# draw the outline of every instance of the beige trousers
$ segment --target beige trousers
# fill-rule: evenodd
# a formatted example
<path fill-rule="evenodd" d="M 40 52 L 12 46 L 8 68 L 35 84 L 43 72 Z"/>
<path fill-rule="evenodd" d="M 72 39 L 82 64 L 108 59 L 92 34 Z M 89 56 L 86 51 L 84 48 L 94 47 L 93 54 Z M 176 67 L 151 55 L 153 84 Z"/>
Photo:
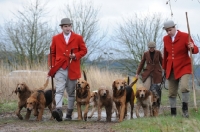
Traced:
<path fill-rule="evenodd" d="M 176 97 L 178 93 L 178 89 L 182 90 L 181 91 L 181 93 L 188 93 L 189 91 L 189 80 L 190 74 L 186 74 L 181 77 L 182 78 L 176 79 L 174 78 L 174 74 L 173 70 L 172 70 L 169 77 L 168 81 L 169 85 L 169 95 L 167 95 L 171 98 L 175 98 Z"/>
<path fill-rule="evenodd" d="M 153 81 L 151 76 L 147 77 L 147 78 L 143 84 L 145 88 L 147 88 L 149 91 L 151 84 L 155 84 L 154 81 Z M 160 83 L 157 83 L 158 86 Z"/>
<path fill-rule="evenodd" d="M 143 85 L 145 85 L 143 86 L 149 90 L 151 85 L 151 81 L 152 77 L 150 75 L 145 81 Z M 153 83 L 153 82 L 152 81 L 152 83 Z"/>

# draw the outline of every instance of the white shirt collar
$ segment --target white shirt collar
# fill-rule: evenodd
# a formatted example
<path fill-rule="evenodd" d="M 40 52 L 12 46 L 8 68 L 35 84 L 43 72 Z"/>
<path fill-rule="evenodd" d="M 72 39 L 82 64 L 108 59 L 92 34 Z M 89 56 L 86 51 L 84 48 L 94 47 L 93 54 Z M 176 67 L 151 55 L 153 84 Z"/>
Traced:
<path fill-rule="evenodd" d="M 68 35 L 66 35 L 63 33 L 65 39 L 69 39 L 71 35 L 71 31 Z"/>
<path fill-rule="evenodd" d="M 63 33 L 65 41 L 66 41 L 67 44 L 71 35 L 71 31 L 68 35 L 66 35 Z"/>
<path fill-rule="evenodd" d="M 174 36 L 171 37 L 172 41 L 172 43 L 175 39 L 175 35 L 176 36 L 178 32 L 177 29 L 174 35 Z"/>

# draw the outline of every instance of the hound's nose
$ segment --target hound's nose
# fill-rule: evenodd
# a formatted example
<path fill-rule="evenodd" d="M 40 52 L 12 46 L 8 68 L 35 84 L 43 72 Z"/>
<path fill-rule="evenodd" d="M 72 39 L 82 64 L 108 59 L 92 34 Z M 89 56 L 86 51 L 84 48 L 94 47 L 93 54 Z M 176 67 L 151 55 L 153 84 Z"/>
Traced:
<path fill-rule="evenodd" d="M 105 96 L 106 96 L 106 93 L 102 94 Z"/>
<path fill-rule="evenodd" d="M 20 87 L 18 87 L 18 90 L 20 90 Z"/>
<path fill-rule="evenodd" d="M 82 84 L 78 84 L 78 87 L 82 86 L 80 85 Z"/>

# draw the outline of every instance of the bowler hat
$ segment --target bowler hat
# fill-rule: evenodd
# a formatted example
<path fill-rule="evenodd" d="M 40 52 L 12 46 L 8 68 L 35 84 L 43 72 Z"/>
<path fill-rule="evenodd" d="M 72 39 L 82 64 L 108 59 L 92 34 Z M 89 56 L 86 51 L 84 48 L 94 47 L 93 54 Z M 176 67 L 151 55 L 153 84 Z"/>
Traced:
<path fill-rule="evenodd" d="M 156 47 L 156 43 L 154 42 L 149 42 L 148 44 L 148 48 L 155 48 Z"/>
<path fill-rule="evenodd" d="M 164 25 L 163 29 L 165 29 L 170 28 L 175 26 L 177 24 L 173 24 L 175 23 L 171 20 L 167 21 L 164 23 Z"/>
<path fill-rule="evenodd" d="M 61 22 L 59 26 L 65 25 L 70 24 L 68 25 L 72 24 L 71 20 L 68 18 L 63 18 L 61 21 Z"/>

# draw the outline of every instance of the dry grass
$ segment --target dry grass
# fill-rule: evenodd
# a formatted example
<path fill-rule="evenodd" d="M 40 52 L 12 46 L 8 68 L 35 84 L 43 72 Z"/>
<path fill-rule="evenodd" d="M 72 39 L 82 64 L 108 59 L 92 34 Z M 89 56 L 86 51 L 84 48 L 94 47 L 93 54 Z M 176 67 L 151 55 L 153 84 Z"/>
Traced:
<path fill-rule="evenodd" d="M 11 72 L 5 69 L 6 68 L 1 67 L 0 72 L 0 103 L 3 102 L 5 102 L 15 100 L 17 99 L 17 96 L 13 93 L 12 95 L 12 91 L 15 90 L 17 84 L 23 82 L 24 82 L 28 85 L 30 89 L 33 89 L 41 87 L 45 82 L 47 76 L 47 69 L 44 67 L 46 66 L 39 66 L 33 69 L 41 71 L 46 72 L 46 73 L 39 76 L 34 76 L 30 74 L 28 74 L 25 76 L 18 75 L 13 77 L 8 77 L 7 75 Z M 93 90 L 97 90 L 99 87 L 103 85 L 108 87 L 111 88 L 113 81 L 118 78 L 126 78 L 122 76 L 122 74 L 116 72 L 112 72 L 104 70 L 104 71 L 94 67 L 89 67 L 91 68 L 86 69 L 86 73 L 87 79 L 90 85 L 91 89 L 91 91 Z M 30 70 L 30 69 L 22 67 L 25 68 L 22 70 Z M 51 84 L 50 82 L 48 88 L 51 88 Z"/>
<path fill-rule="evenodd" d="M 95 67 L 92 67 L 86 70 L 86 72 L 87 80 L 90 85 L 91 91 L 96 90 L 101 86 L 105 86 L 109 88 L 113 87 L 112 86 L 113 81 L 116 79 L 121 78 L 126 78 L 123 75 L 118 72 L 117 74 L 117 72 L 113 72 L 105 70 L 99 70 L 99 69 Z"/>
<path fill-rule="evenodd" d="M 18 66 L 20 65 L 9 67 L 10 69 L 8 69 L 4 67 L 2 62 L 1 61 L 0 74 L 0 103 L 5 102 L 12 101 L 17 99 L 17 97 L 14 92 L 12 95 L 13 90 L 15 90 L 17 84 L 23 82 L 24 82 L 28 85 L 30 89 L 33 89 L 41 87 L 45 83 L 47 75 L 47 66 L 43 65 L 40 65 L 36 64 L 31 68 L 30 69 L 27 65 L 23 66 Z M 13 76 L 9 76 L 9 73 L 16 70 L 33 70 L 45 72 L 39 75 L 41 76 L 34 76 L 30 74 L 26 74 L 20 75 L 22 74 L 16 74 Z M 10 70 L 11 68 L 13 70 Z M 49 86 L 50 88 L 50 85 Z"/>

